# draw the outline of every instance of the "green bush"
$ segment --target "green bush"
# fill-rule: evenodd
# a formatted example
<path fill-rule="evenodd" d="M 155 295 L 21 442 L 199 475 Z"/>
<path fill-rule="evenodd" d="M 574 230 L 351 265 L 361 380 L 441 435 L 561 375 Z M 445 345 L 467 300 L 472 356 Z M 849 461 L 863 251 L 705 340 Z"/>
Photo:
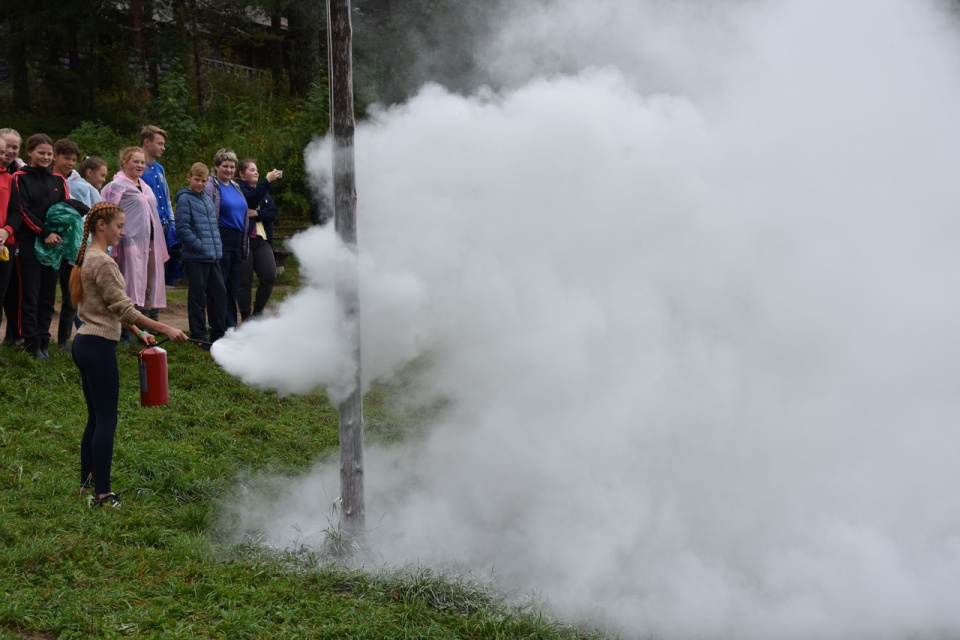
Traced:
<path fill-rule="evenodd" d="M 81 152 L 81 157 L 85 155 L 99 157 L 106 161 L 111 171 L 118 170 L 119 152 L 122 148 L 137 143 L 137 139 L 131 138 L 126 139 L 110 127 L 100 122 L 83 121 L 80 125 L 71 131 L 67 136 L 77 144 Z"/>
<path fill-rule="evenodd" d="M 193 162 L 199 161 L 194 152 L 200 128 L 193 108 L 192 93 L 189 87 L 187 76 L 175 67 L 165 75 L 160 89 L 161 93 L 158 110 L 158 123 L 168 134 L 168 144 L 162 160 L 169 175 L 175 182 L 178 176 L 185 176 Z"/>
<path fill-rule="evenodd" d="M 173 192 L 186 183 L 186 174 L 194 161 L 211 165 L 216 150 L 225 147 L 233 148 L 240 158 L 255 158 L 263 175 L 274 167 L 284 169 L 284 178 L 273 185 L 273 194 L 283 218 L 307 217 L 310 205 L 309 183 L 302 152 L 314 137 L 324 135 L 329 127 L 329 102 L 326 82 L 316 83 L 305 98 L 291 98 L 283 83 L 278 86 L 268 74 L 250 75 L 229 69 L 210 69 L 199 82 L 182 61 L 174 60 L 161 78 L 158 100 L 135 99 L 136 109 L 127 101 L 122 117 L 111 109 L 101 112 L 105 120 L 83 120 L 67 135 L 80 146 L 82 155 L 99 156 L 108 163 L 111 176 L 117 169 L 119 150 L 138 143 L 139 127 L 148 124 L 158 125 L 168 132 L 167 148 L 162 159 Z"/>

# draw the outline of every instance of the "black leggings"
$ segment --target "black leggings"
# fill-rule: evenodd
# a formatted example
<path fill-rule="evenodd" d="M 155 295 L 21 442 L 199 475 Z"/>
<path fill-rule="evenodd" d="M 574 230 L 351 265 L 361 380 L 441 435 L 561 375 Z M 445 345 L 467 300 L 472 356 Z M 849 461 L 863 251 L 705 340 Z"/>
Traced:
<path fill-rule="evenodd" d="M 241 319 L 246 320 L 251 314 L 251 303 L 254 271 L 259 281 L 253 308 L 253 315 L 259 315 L 267 305 L 273 290 L 276 279 L 276 264 L 272 246 L 265 239 L 258 237 L 250 238 L 250 245 L 248 255 L 242 264 L 237 298 Z"/>
<path fill-rule="evenodd" d="M 114 438 L 118 420 L 119 374 L 116 353 L 117 342 L 96 336 L 80 334 L 74 339 L 72 350 L 73 359 L 81 374 L 82 385 L 88 413 L 88 418 L 81 442 L 80 471 L 81 484 L 89 487 L 91 475 L 95 482 L 95 491 L 98 495 L 111 492 L 111 472 Z"/>

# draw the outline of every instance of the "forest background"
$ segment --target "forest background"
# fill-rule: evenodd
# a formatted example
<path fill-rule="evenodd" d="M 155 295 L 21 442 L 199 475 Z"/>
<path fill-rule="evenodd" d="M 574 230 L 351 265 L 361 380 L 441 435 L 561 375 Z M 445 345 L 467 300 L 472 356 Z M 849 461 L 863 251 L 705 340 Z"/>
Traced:
<path fill-rule="evenodd" d="M 141 126 L 153 123 L 169 132 L 168 145 L 162 160 L 174 191 L 194 161 L 210 163 L 217 148 L 232 147 L 242 157 L 255 157 L 262 169 L 284 168 L 286 178 L 273 189 L 283 216 L 318 218 L 325 215 L 324 204 L 311 198 L 302 153 L 313 136 L 326 134 L 329 118 L 327 78 L 326 3 L 318 0 L 98 0 L 46 3 L 0 0 L 0 127 L 14 127 L 25 137 L 41 131 L 56 139 L 67 136 L 79 144 L 82 154 L 100 156 L 116 171 L 118 149 L 136 143 Z M 353 1 L 355 111 L 362 119 L 371 105 L 400 103 L 429 78 L 454 89 L 467 87 L 474 63 L 471 44 L 481 28 L 480 10 L 461 0 L 357 0 Z M 494 3 L 482 7 L 487 17 Z"/>

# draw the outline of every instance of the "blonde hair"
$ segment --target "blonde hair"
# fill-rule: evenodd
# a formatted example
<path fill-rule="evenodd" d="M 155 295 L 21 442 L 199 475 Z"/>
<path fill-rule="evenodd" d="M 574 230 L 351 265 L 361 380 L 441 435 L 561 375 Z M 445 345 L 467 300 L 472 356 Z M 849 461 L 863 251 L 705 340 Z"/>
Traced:
<path fill-rule="evenodd" d="M 122 149 L 119 155 L 119 162 L 120 170 L 122 171 L 125 165 L 131 158 L 133 154 L 138 152 L 143 154 L 143 148 L 136 146 L 130 146 Z"/>
<path fill-rule="evenodd" d="M 232 149 L 226 148 L 222 148 L 216 152 L 213 163 L 215 167 L 219 167 L 224 162 L 229 161 L 235 164 L 237 163 L 237 155 Z"/>
<path fill-rule="evenodd" d="M 190 168 L 188 172 L 188 176 L 194 175 L 201 176 L 209 176 L 209 169 L 204 163 L 200 162 L 195 162 Z"/>
<path fill-rule="evenodd" d="M 89 237 L 98 220 L 102 219 L 108 224 L 113 221 L 118 213 L 124 213 L 123 209 L 118 205 L 107 202 L 101 202 L 94 205 L 90 210 L 85 220 L 82 242 L 75 261 L 75 265 L 71 272 L 69 284 L 70 296 L 74 306 L 78 306 L 83 299 L 82 274 L 82 265 L 87 247 Z"/>

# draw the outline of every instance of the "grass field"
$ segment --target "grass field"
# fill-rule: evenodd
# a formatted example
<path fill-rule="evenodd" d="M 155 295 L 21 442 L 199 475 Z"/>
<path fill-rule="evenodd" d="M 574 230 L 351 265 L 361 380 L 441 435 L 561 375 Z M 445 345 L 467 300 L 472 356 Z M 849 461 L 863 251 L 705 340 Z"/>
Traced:
<path fill-rule="evenodd" d="M 221 371 L 204 351 L 188 345 L 169 345 L 171 403 L 166 407 L 140 408 L 135 346 L 118 347 L 122 384 L 112 486 L 125 502 L 121 510 L 93 509 L 79 493 L 79 442 L 86 415 L 77 372 L 68 354 L 53 348 L 52 362 L 35 362 L 19 349 L 3 348 L 0 353 L 11 365 L 0 367 L 0 555 L 0 639 L 15 638 L 583 638 L 580 631 L 544 618 L 534 610 L 510 607 L 481 587 L 420 570 L 375 574 L 352 571 L 308 554 L 280 554 L 220 540 L 215 527 L 218 506 L 238 479 L 253 473 L 301 475 L 322 456 L 337 455 L 337 415 L 322 393 L 287 398 L 247 388 Z M 382 389 L 370 393 L 365 406 L 377 425 L 369 437 L 389 440 L 402 437 L 402 419 L 393 429 Z"/>

